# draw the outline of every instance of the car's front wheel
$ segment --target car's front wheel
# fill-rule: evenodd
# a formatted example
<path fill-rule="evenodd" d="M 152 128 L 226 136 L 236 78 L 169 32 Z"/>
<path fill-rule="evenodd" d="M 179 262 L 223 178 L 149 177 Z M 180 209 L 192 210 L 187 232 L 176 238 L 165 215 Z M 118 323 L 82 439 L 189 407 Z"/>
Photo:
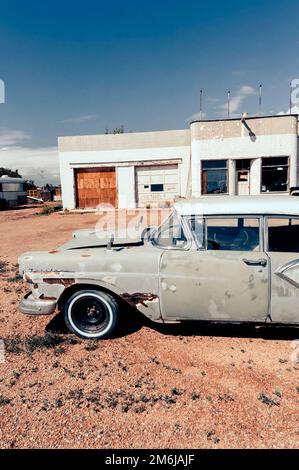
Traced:
<path fill-rule="evenodd" d="M 119 313 L 119 308 L 117 302 L 111 295 L 101 291 L 93 290 L 80 290 L 69 297 L 64 308 L 64 316 L 67 327 L 78 336 L 85 339 L 102 339 L 110 337 L 115 329 L 117 324 Z"/>

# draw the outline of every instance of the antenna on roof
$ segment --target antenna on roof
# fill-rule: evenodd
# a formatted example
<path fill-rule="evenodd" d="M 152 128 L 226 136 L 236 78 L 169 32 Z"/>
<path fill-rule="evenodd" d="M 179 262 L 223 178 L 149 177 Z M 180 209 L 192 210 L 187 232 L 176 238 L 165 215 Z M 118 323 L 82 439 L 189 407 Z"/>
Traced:
<path fill-rule="evenodd" d="M 229 119 L 230 117 L 230 91 L 228 91 L 227 94 L 227 115 Z"/>
<path fill-rule="evenodd" d="M 289 114 L 293 113 L 292 112 L 292 82 L 290 82 L 289 91 Z"/>
<path fill-rule="evenodd" d="M 259 87 L 259 115 L 261 115 L 262 105 L 262 84 L 260 84 Z"/>
<path fill-rule="evenodd" d="M 203 91 L 201 89 L 200 92 L 200 120 L 202 120 L 202 115 L 203 117 L 202 110 L 202 95 Z"/>

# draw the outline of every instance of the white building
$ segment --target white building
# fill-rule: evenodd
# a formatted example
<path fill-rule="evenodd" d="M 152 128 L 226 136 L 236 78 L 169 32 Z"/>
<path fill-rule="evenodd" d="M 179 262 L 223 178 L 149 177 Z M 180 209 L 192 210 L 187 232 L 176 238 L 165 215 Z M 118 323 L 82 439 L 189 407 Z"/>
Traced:
<path fill-rule="evenodd" d="M 67 137 L 59 137 L 60 168 L 63 204 L 65 209 L 84 208 L 94 208 L 100 205 L 110 204 L 118 208 L 130 208 L 153 205 L 165 206 L 170 204 L 179 197 L 224 194 L 259 194 L 288 193 L 290 188 L 298 185 L 298 115 L 280 115 L 278 116 L 250 117 L 243 119 L 234 119 L 192 122 L 188 130 L 167 131 Z"/>

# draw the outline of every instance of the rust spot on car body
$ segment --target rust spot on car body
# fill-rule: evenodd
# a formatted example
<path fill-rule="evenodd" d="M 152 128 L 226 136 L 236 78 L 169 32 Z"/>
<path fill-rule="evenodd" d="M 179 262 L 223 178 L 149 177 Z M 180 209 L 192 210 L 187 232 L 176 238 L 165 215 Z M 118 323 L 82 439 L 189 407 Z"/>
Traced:
<path fill-rule="evenodd" d="M 136 306 L 140 304 L 144 306 L 144 307 L 148 307 L 148 305 L 144 302 L 150 302 L 157 299 L 158 297 L 157 295 L 150 293 L 142 293 L 136 292 L 138 293 L 131 293 L 133 294 L 125 293 L 122 296 L 123 299 Z"/>
<path fill-rule="evenodd" d="M 58 250 L 53 250 L 48 252 L 50 253 L 48 254 L 56 254 L 61 252 Z"/>
<path fill-rule="evenodd" d="M 52 301 L 57 301 L 57 298 L 55 297 L 45 296 L 43 293 L 40 297 L 40 299 Z"/>

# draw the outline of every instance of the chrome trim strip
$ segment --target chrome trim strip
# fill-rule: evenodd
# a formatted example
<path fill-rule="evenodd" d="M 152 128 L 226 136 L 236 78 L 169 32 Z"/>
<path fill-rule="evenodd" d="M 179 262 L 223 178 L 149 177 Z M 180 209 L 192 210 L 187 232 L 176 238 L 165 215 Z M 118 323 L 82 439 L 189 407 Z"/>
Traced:
<path fill-rule="evenodd" d="M 286 274 L 288 270 L 293 268 L 298 267 L 299 269 L 299 259 L 295 259 L 295 260 L 290 261 L 277 270 L 276 270 L 274 274 L 278 275 L 277 276 L 293 285 L 294 287 L 299 288 L 299 282 L 297 282 L 292 279 Z"/>
<path fill-rule="evenodd" d="M 19 310 L 24 314 L 31 315 L 48 315 L 52 314 L 55 310 L 57 301 L 50 299 L 37 299 L 33 298 L 32 293 L 30 292 L 25 295 L 21 301 L 19 306 Z"/>

